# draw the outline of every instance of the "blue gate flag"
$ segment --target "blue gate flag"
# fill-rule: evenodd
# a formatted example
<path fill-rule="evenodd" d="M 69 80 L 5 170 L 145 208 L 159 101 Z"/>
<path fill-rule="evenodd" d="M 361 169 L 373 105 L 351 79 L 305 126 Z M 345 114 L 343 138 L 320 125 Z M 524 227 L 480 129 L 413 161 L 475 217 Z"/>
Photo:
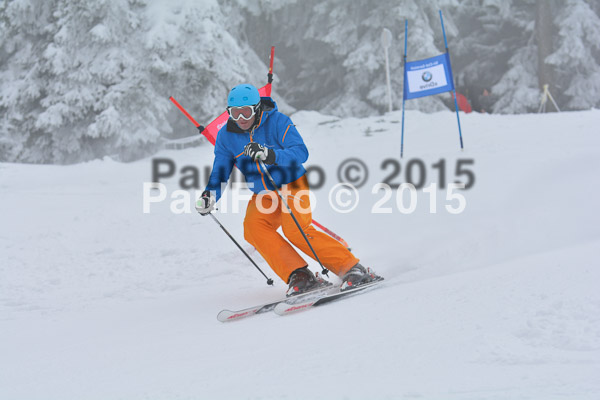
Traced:
<path fill-rule="evenodd" d="M 460 146 L 463 150 L 463 142 L 460 121 L 453 76 L 451 66 L 448 46 L 441 9 L 439 11 L 440 20 L 446 51 L 444 54 L 422 60 L 407 62 L 408 19 L 405 21 L 404 50 L 404 79 L 402 113 L 402 131 L 400 157 L 403 158 L 404 145 L 405 100 L 433 95 L 445 92 L 452 91 L 454 100 L 459 132 Z"/>
<path fill-rule="evenodd" d="M 404 72 L 404 99 L 411 99 L 433 95 L 454 90 L 454 85 L 452 72 L 448 52 L 441 55 L 417 61 L 406 62 Z"/>

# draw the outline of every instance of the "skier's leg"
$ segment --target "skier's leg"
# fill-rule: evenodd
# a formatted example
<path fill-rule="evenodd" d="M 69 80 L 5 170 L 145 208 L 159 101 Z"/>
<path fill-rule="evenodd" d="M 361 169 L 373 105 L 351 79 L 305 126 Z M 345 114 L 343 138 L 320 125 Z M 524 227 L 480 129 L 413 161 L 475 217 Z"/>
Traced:
<path fill-rule="evenodd" d="M 309 190 L 307 178 L 304 176 L 288 185 L 282 192 L 294 214 L 320 260 L 327 269 L 339 276 L 343 275 L 360 261 L 342 244 L 328 235 L 319 231 L 312 226 L 312 214 L 310 208 Z M 310 248 L 284 205 L 282 205 L 281 218 L 282 229 L 284 234 L 292 243 L 306 254 L 314 258 Z"/>
<path fill-rule="evenodd" d="M 248 204 L 244 221 L 244 237 L 251 245 L 255 247 L 275 272 L 284 282 L 288 283 L 289 277 L 294 270 L 307 266 L 306 262 L 296 251 L 277 231 L 281 223 L 281 208 L 277 197 L 273 198 L 268 196 L 258 196 L 255 194 L 251 199 Z M 257 206 L 260 200 L 262 207 Z M 263 212 L 267 210 L 274 210 L 269 212 Z"/>

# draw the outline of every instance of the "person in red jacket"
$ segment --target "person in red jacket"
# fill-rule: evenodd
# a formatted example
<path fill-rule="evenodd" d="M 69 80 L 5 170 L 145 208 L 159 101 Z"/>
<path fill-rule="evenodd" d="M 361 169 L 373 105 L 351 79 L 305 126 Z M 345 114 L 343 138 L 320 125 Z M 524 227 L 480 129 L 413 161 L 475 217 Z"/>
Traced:
<path fill-rule="evenodd" d="M 324 267 L 342 278 L 342 290 L 366 283 L 379 278 L 360 264 L 358 259 L 338 241 L 311 226 L 312 216 L 310 209 L 309 188 L 305 170 L 302 164 L 308 159 L 308 151 L 299 133 L 289 117 L 279 112 L 276 103 L 269 97 L 260 97 L 257 88 L 249 84 L 235 86 L 229 93 L 227 107 L 230 117 L 227 123 L 218 133 L 214 149 L 215 158 L 208 184 L 195 206 L 201 216 L 210 213 L 221 196 L 222 185 L 228 181 L 234 164 L 243 173 L 250 188 L 254 194 L 248 204 L 244 221 L 244 238 L 256 248 L 277 275 L 290 286 L 286 295 L 292 296 L 330 284 L 310 271 L 306 262 L 294 248 L 292 244 L 308 255 L 314 258 L 311 250 L 287 209 L 278 196 L 267 195 L 281 189 L 289 206 Z M 258 160 L 264 162 L 277 187 L 273 187 L 269 180 L 264 175 Z M 285 238 L 276 231 L 281 227 Z"/>

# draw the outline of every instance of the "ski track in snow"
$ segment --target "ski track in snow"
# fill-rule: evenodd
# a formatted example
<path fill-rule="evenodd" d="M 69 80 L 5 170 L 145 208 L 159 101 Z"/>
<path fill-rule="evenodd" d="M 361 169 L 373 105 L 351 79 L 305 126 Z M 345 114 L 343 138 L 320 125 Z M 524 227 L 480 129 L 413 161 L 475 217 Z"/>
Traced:
<path fill-rule="evenodd" d="M 399 156 L 401 112 L 363 119 L 344 119 L 303 111 L 292 116 L 311 153 L 308 165 L 321 166 L 327 175 L 324 187 L 316 191 L 314 218 L 343 237 L 362 261 L 387 278 L 383 286 L 367 293 L 283 318 L 270 313 L 223 325 L 215 320 L 217 311 L 251 306 L 280 298 L 286 287 L 279 279 L 271 288 L 214 222 L 193 213 L 172 214 L 169 201 L 152 205 L 149 215 L 142 212 L 143 183 L 151 180 L 151 158 L 124 165 L 107 159 L 70 166 L 0 164 L 0 205 L 3 211 L 0 243 L 0 399 L 457 399 L 600 399 L 600 306 L 598 256 L 600 245 L 600 219 L 597 210 L 600 139 L 597 134 L 600 110 L 540 115 L 460 115 L 466 151 L 459 152 L 455 114 L 447 112 L 429 114 L 407 111 L 403 170 L 392 182 L 402 182 L 408 161 L 418 159 L 426 163 L 427 183 L 438 182 L 438 170 L 430 166 L 444 158 L 447 183 L 455 180 L 456 160 L 472 158 L 476 184 L 464 193 L 467 204 L 464 212 L 455 216 L 445 211 L 446 191 L 437 190 L 437 213 L 429 213 L 430 196 L 418 190 L 416 211 L 409 215 L 399 213 L 393 198 L 385 203 L 391 214 L 371 214 L 373 205 L 384 196 L 370 191 L 393 171 L 382 167 L 383 160 Z M 327 192 L 336 182 L 336 167 L 349 157 L 359 157 L 369 167 L 369 180 L 359 191 L 361 202 L 350 214 L 336 213 L 327 206 Z M 212 164 L 212 146 L 158 153 L 175 161 L 178 169 L 192 165 L 201 170 Z M 242 214 L 218 212 L 217 216 L 270 277 L 276 278 L 259 254 L 243 241 Z M 180 173 L 163 181 L 170 194 L 179 188 Z M 308 261 L 313 271 L 320 270 L 314 261 Z"/>

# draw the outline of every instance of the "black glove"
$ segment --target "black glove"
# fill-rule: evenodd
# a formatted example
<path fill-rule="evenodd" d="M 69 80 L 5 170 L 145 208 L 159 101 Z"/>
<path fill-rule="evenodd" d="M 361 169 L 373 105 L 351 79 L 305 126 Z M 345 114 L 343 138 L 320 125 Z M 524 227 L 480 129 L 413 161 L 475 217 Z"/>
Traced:
<path fill-rule="evenodd" d="M 250 142 L 245 146 L 244 150 L 244 154 L 249 157 L 253 160 L 262 160 L 266 164 L 270 165 L 275 164 L 276 155 L 274 150 L 270 149 L 265 146 L 255 142 Z"/>
<path fill-rule="evenodd" d="M 215 199 L 212 195 L 210 191 L 205 190 L 197 201 L 195 207 L 198 212 L 203 216 L 207 215 L 214 209 L 215 203 Z"/>

